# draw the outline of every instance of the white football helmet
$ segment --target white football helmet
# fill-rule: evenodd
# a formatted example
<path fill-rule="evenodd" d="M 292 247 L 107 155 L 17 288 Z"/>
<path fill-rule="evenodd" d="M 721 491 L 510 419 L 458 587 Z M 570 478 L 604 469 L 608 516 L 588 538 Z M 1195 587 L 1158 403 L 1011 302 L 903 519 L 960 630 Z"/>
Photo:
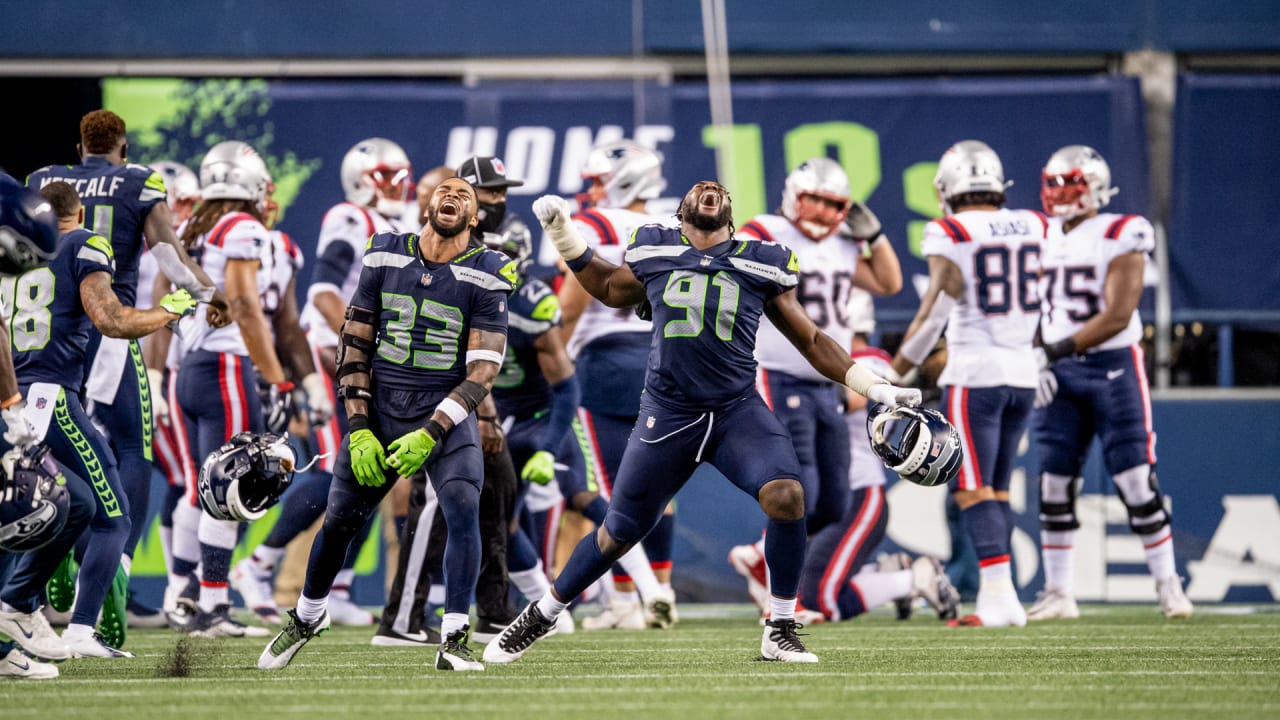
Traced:
<path fill-rule="evenodd" d="M 1070 145 L 1059 149 L 1051 156 L 1042 171 L 1041 200 L 1046 214 L 1068 219 L 1078 217 L 1104 208 L 1119 189 L 1111 187 L 1111 172 L 1105 159 L 1093 148 L 1083 145 Z"/>
<path fill-rule="evenodd" d="M 850 204 L 850 188 L 848 176 L 838 162 L 825 157 L 818 157 L 804 161 L 787 176 L 784 186 L 781 209 L 784 216 L 807 236 L 815 240 L 825 238 L 837 229 L 847 215 Z M 810 195 L 841 203 L 842 207 L 836 212 L 819 215 L 807 214 L 803 216 L 799 205 L 801 196 Z"/>
<path fill-rule="evenodd" d="M 201 194 L 199 177 L 185 165 L 168 160 L 151 163 L 150 167 L 163 176 L 166 186 L 168 203 L 172 209 L 176 201 L 190 199 L 200 200 Z"/>
<path fill-rule="evenodd" d="M 658 153 L 629 140 L 620 140 L 592 148 L 583 166 L 581 173 L 584 179 L 600 179 L 604 186 L 605 198 L 599 203 L 602 207 L 625 208 L 636 200 L 650 200 L 658 197 L 667 186 L 662 174 L 663 157 Z"/>
<path fill-rule="evenodd" d="M 200 171 L 201 195 L 204 200 L 233 199 L 249 200 L 261 206 L 264 200 L 270 178 L 264 161 L 252 147 L 241 141 L 225 141 L 216 145 L 208 151 L 201 162 Z"/>
<path fill-rule="evenodd" d="M 951 199 L 966 193 L 1002 193 L 1014 183 L 1005 181 L 1000 157 L 987 144 L 976 140 L 964 140 L 954 144 L 941 156 L 934 181 L 943 211 L 948 214 L 954 213 Z"/>
<path fill-rule="evenodd" d="M 390 218 L 397 218 L 404 214 L 414 180 L 410 161 L 404 150 L 396 143 L 385 138 L 373 137 L 360 141 L 347 152 L 343 159 L 340 172 L 342 185 L 347 201 L 363 207 L 373 207 L 381 214 Z"/>

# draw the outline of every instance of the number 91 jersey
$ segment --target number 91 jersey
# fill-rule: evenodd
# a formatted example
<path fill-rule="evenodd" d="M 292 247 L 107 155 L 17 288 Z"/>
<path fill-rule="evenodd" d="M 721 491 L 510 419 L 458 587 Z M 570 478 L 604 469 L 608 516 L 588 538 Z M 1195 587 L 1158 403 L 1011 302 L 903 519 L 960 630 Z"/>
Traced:
<path fill-rule="evenodd" d="M 653 310 L 653 329 L 644 392 L 683 410 L 723 410 L 725 405 L 755 392 L 756 364 L 754 354 L 757 332 L 766 302 L 798 285 L 798 263 L 792 251 L 779 244 L 733 239 L 702 252 L 693 247 L 678 229 L 646 224 L 634 231 L 624 260 L 644 286 Z"/>
<path fill-rule="evenodd" d="M 384 233 L 372 236 L 363 257 L 363 267 L 350 305 L 372 310 L 377 328 L 372 369 L 374 385 L 427 393 L 447 393 L 465 379 L 469 337 L 471 328 L 507 335 L 507 299 L 517 277 L 515 261 L 498 252 L 479 247 L 468 249 L 447 263 L 428 262 L 419 254 L 417 234 Z"/>
<path fill-rule="evenodd" d="M 846 310 L 850 297 L 853 277 L 860 258 L 857 245 L 841 238 L 835 233 L 820 241 L 813 241 L 802 233 L 785 217 L 769 214 L 757 216 L 740 229 L 739 235 L 749 239 L 781 243 L 793 251 L 798 261 L 799 275 L 797 299 L 818 328 L 833 338 L 840 347 L 850 349 L 853 335 Z M 766 317 L 761 323 L 756 348 L 756 357 L 762 368 L 809 380 L 827 381 L 800 353 Z"/>
<path fill-rule="evenodd" d="M 1027 210 L 1002 209 L 993 211 L 972 209 L 932 221 L 925 228 L 921 251 L 926 257 L 937 255 L 951 260 L 963 274 L 965 289 L 949 315 L 946 333 L 948 360 L 937 384 L 967 387 L 1036 387 L 1038 371 L 1032 346 L 1041 308 L 1038 289 L 1041 245 L 1047 230 L 1047 220 L 1039 213 Z"/>

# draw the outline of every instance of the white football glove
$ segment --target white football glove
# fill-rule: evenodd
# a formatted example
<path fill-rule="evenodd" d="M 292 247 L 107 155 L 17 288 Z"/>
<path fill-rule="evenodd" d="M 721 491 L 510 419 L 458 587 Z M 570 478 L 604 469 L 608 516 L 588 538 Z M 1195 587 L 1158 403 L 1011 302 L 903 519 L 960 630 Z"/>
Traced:
<path fill-rule="evenodd" d="M 1035 347 L 1035 353 L 1039 372 L 1038 379 L 1033 407 L 1039 409 L 1047 406 L 1053 401 L 1058 389 L 1058 381 L 1048 362 L 1047 356 L 1043 348 Z"/>
<path fill-rule="evenodd" d="M 170 426 L 170 409 L 167 403 L 162 372 L 153 368 L 147 368 L 147 375 L 149 380 L 152 411 L 154 424 L 158 426 Z"/>
<path fill-rule="evenodd" d="M 892 407 L 901 406 L 916 407 L 922 403 L 922 391 L 915 388 L 905 388 L 886 383 L 877 383 L 867 388 L 866 397 L 871 401 Z"/>
<path fill-rule="evenodd" d="M 334 405 L 329 393 L 328 381 L 317 372 L 313 372 L 303 377 L 301 384 L 306 395 L 310 423 L 314 426 L 321 426 L 327 423 L 332 417 L 334 413 Z"/>
<path fill-rule="evenodd" d="M 37 443 L 39 439 L 35 430 L 25 416 L 25 402 L 20 401 L 0 411 L 0 415 L 7 427 L 3 435 L 4 440 L 20 450 L 24 450 Z"/>
<path fill-rule="evenodd" d="M 557 195 L 542 195 L 534 201 L 532 209 L 552 243 L 564 260 L 571 261 L 583 255 L 588 249 L 586 243 L 571 221 L 571 207 L 565 199 Z"/>

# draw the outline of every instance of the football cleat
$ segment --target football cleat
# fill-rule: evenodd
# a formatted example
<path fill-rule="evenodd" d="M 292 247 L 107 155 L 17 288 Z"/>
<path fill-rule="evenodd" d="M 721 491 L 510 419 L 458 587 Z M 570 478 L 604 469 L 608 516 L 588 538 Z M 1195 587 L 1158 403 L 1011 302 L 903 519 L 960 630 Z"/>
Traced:
<path fill-rule="evenodd" d="M 117 570 L 103 605 L 99 627 L 99 631 L 107 645 L 113 648 L 121 648 L 125 642 L 127 633 L 127 601 L 129 576 L 122 565 Z"/>
<path fill-rule="evenodd" d="M 948 621 L 948 626 L 957 627 L 992 627 L 1025 626 L 1027 619 L 1026 613 L 1019 600 L 1011 581 L 997 582 L 994 588 L 985 586 L 980 587 L 976 603 L 976 612 L 972 615 L 961 618 L 957 621 Z M 978 622 L 974 623 L 974 617 Z"/>
<path fill-rule="evenodd" d="M 887 574 L 912 569 L 912 562 L 910 556 L 904 552 L 882 553 L 877 560 L 877 571 L 882 574 Z M 915 593 L 894 600 L 896 619 L 902 621 L 909 620 L 914 614 L 915 598 Z"/>
<path fill-rule="evenodd" d="M 380 627 L 370 641 L 371 646 L 388 647 L 434 647 L 442 643 L 442 638 L 436 630 L 428 628 L 415 634 L 403 634 L 387 628 Z"/>
<path fill-rule="evenodd" d="M 474 639 L 478 643 L 486 644 L 490 642 L 499 635 L 506 626 L 516 618 L 514 616 L 503 620 L 497 620 L 481 617 L 477 617 L 477 621 L 475 626 L 470 635 L 470 639 Z"/>
<path fill-rule="evenodd" d="M 146 605 L 137 598 L 131 589 L 126 595 L 126 617 L 128 626 L 134 628 L 158 628 L 167 627 L 167 620 L 165 614 L 159 610 Z"/>
<path fill-rule="evenodd" d="M 555 625 L 555 621 L 545 618 L 538 609 L 536 603 L 530 603 L 512 623 L 493 641 L 486 645 L 483 655 L 484 661 L 492 663 L 509 663 L 519 659 L 535 641 L 548 634 Z"/>
<path fill-rule="evenodd" d="M 816 655 L 809 651 L 800 640 L 798 632 L 804 626 L 792 620 L 767 620 L 761 644 L 761 658 L 767 661 L 809 663 L 815 663 L 819 661 Z"/>
<path fill-rule="evenodd" d="M 279 608 L 274 599 L 274 589 L 272 583 L 272 572 L 261 569 L 251 557 L 246 557 L 235 564 L 229 576 L 230 585 L 242 596 L 246 606 L 250 609 L 264 622 L 279 625 L 282 621 Z"/>
<path fill-rule="evenodd" d="M 315 622 L 307 623 L 299 619 L 295 610 L 289 610 L 286 614 L 286 625 L 275 637 L 259 657 L 257 665 L 262 670 L 279 669 L 286 667 L 299 650 L 310 640 L 326 631 L 330 626 L 330 619 L 327 611 Z"/>
<path fill-rule="evenodd" d="M 672 628 L 678 621 L 674 593 L 668 591 L 664 592 L 646 601 L 643 614 L 647 627 L 666 630 Z"/>
<path fill-rule="evenodd" d="M 749 596 L 762 613 L 769 608 L 769 594 L 767 576 L 767 568 L 765 558 L 754 544 L 745 544 L 733 547 L 729 554 L 729 561 L 735 570 L 747 580 Z"/>
<path fill-rule="evenodd" d="M 1183 590 L 1180 579 L 1175 576 L 1166 580 L 1157 582 L 1157 592 L 1159 603 L 1159 608 L 1166 618 L 1189 618 L 1193 613 L 1193 605 Z"/>
<path fill-rule="evenodd" d="M 628 602 L 614 599 L 604 611 L 596 616 L 583 619 L 582 628 L 587 631 L 614 629 L 629 630 L 642 630 L 648 627 L 643 610 L 639 602 Z"/>
<path fill-rule="evenodd" d="M 559 614 L 555 621 L 555 626 L 549 631 L 548 636 L 555 635 L 566 635 L 573 634 L 576 630 L 574 620 L 570 611 L 566 609 Z"/>
<path fill-rule="evenodd" d="M 33 659 L 24 654 L 15 647 L 0 659 L 0 677 L 27 679 L 50 679 L 59 677 L 58 668 L 54 664 L 41 662 Z"/>
<path fill-rule="evenodd" d="M 484 665 L 477 661 L 467 643 L 469 636 L 470 625 L 465 626 L 449 634 L 439 646 L 436 656 L 435 666 L 438 670 L 461 671 L 484 671 Z"/>
<path fill-rule="evenodd" d="M 79 636 L 67 637 L 67 633 L 64 631 L 63 639 L 71 653 L 72 657 L 79 658 L 99 658 L 122 659 L 135 657 L 132 653 L 115 648 L 109 644 L 101 633 L 95 632 L 87 636 Z"/>
<path fill-rule="evenodd" d="M 941 562 L 934 557 L 922 556 L 915 559 L 910 565 L 913 579 L 913 589 L 916 597 L 922 597 L 937 613 L 940 620 L 951 620 L 957 618 L 960 601 L 959 592 L 955 589 L 945 571 Z"/>
<path fill-rule="evenodd" d="M 46 593 L 50 606 L 60 612 L 69 612 L 74 604 L 76 579 L 79 567 L 72 553 L 68 553 L 62 560 L 49 580 L 46 585 Z"/>
<path fill-rule="evenodd" d="M 1027 612 L 1027 620 L 1032 621 L 1051 619 L 1078 619 L 1080 615 L 1076 601 L 1071 595 L 1061 590 L 1047 587 L 1045 590 L 1037 593 L 1036 600 Z"/>
<path fill-rule="evenodd" d="M 38 609 L 32 613 L 10 612 L 0 612 L 0 633 L 14 640 L 29 655 L 43 661 L 62 661 L 72 657 L 71 652 L 61 637 L 53 630 L 43 613 Z"/>
<path fill-rule="evenodd" d="M 258 626 L 247 625 L 236 620 L 231 614 L 231 606 L 225 603 L 216 605 L 212 611 L 200 613 L 191 632 L 195 636 L 210 638 L 239 637 L 266 637 L 270 635 L 269 630 Z"/>
<path fill-rule="evenodd" d="M 350 599 L 349 595 L 340 591 L 331 592 L 328 602 L 328 611 L 333 625 L 366 627 L 376 624 L 379 620 L 372 613 L 359 607 Z"/>

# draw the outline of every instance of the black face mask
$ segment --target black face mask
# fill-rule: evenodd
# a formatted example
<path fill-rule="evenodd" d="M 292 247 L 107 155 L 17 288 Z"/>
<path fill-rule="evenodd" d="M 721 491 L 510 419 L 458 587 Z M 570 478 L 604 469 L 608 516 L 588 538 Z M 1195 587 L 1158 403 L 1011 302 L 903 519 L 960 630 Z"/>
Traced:
<path fill-rule="evenodd" d="M 506 206 L 506 201 L 495 203 L 477 202 L 479 222 L 474 231 L 497 233 L 505 216 Z"/>

